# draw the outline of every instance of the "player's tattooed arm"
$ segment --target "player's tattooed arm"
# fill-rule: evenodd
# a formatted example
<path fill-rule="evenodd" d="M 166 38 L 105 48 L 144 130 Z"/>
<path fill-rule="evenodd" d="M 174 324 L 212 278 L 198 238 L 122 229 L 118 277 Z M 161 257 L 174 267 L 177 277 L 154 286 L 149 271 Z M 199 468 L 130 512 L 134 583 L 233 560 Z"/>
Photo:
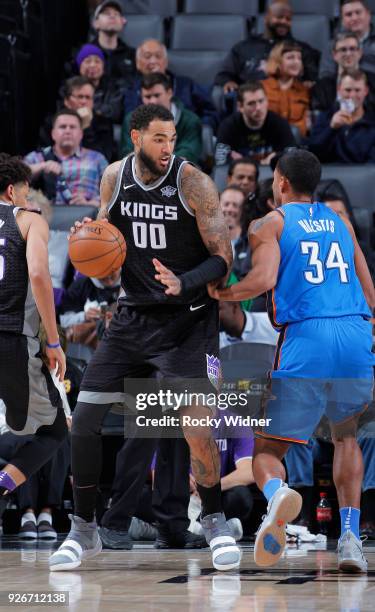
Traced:
<path fill-rule="evenodd" d="M 117 161 L 109 165 L 105 170 L 102 177 L 100 185 L 100 208 L 97 217 L 98 220 L 107 219 L 108 217 L 108 205 L 110 202 L 116 186 L 117 178 L 119 170 L 121 165 L 121 161 Z"/>
<path fill-rule="evenodd" d="M 210 291 L 210 294 L 217 299 L 228 301 L 240 301 L 245 299 L 254 298 L 275 287 L 277 280 L 280 261 L 280 252 L 279 241 L 283 227 L 283 218 L 278 212 L 273 211 L 261 219 L 253 221 L 250 225 L 248 233 L 252 256 L 252 268 L 248 273 L 240 282 L 222 290 Z"/>
<path fill-rule="evenodd" d="M 198 228 L 203 241 L 210 255 L 219 255 L 224 259 L 227 265 L 229 275 L 233 260 L 232 249 L 228 229 L 220 205 L 218 192 L 214 183 L 208 176 L 193 166 L 188 165 L 184 167 L 181 183 L 181 187 L 183 195 L 187 203 L 195 212 Z"/>

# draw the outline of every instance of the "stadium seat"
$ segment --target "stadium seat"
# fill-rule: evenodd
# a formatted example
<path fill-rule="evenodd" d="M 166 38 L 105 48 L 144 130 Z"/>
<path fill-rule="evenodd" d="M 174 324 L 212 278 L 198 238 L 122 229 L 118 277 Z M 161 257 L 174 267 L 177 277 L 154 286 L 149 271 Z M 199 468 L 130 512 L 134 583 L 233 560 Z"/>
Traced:
<path fill-rule="evenodd" d="M 229 50 L 233 45 L 247 37 L 247 23 L 245 18 L 239 15 L 177 15 L 173 20 L 171 32 L 171 49 L 180 50 Z"/>
<path fill-rule="evenodd" d="M 353 208 L 365 208 L 372 212 L 375 211 L 375 202 L 374 198 L 375 188 L 375 165 L 370 164 L 364 165 L 344 165 L 328 164 L 323 166 L 322 178 L 334 178 L 340 181 L 343 185 L 349 197 Z"/>
<path fill-rule="evenodd" d="M 127 18 L 127 23 L 121 34 L 121 39 L 129 45 L 133 47 L 138 47 L 145 39 L 152 38 L 156 39 L 164 43 L 164 25 L 163 18 L 158 15 L 129 15 Z"/>
<path fill-rule="evenodd" d="M 55 230 L 67 232 L 76 220 L 80 220 L 84 217 L 96 218 L 98 211 L 98 207 L 83 205 L 81 206 L 52 206 L 52 218 L 49 225 L 51 230 Z"/>
<path fill-rule="evenodd" d="M 129 14 L 147 14 L 158 15 L 166 17 L 174 15 L 177 13 L 177 0 L 119 0 L 123 7 L 124 13 L 127 19 Z"/>
<path fill-rule="evenodd" d="M 213 13 L 218 14 L 223 14 L 242 15 L 251 17 L 258 15 L 258 0 L 203 0 L 185 0 L 184 11 L 187 14 L 209 14 Z"/>
<path fill-rule="evenodd" d="M 214 166 L 212 174 L 212 179 L 214 182 L 219 192 L 224 191 L 222 190 L 226 187 L 229 164 L 224 164 L 226 165 Z"/>
<path fill-rule="evenodd" d="M 186 51 L 170 50 L 168 53 L 169 67 L 171 71 L 179 75 L 188 76 L 200 85 L 211 86 L 218 71 L 226 55 L 226 51 L 214 51 L 210 50 L 192 51 Z"/>
<path fill-rule="evenodd" d="M 312 14 L 295 15 L 293 18 L 292 31 L 293 35 L 296 39 L 307 43 L 314 48 L 323 51 L 329 43 L 330 37 L 330 31 L 328 18 L 324 15 Z M 258 18 L 256 26 L 256 32 L 259 34 L 263 33 L 264 29 L 264 22 L 263 18 Z"/>
<path fill-rule="evenodd" d="M 289 3 L 291 6 L 295 15 L 302 14 L 316 14 L 325 15 L 330 18 L 338 17 L 339 11 L 339 7 L 340 3 L 339 0 L 289 0 Z M 267 0 L 267 6 L 271 5 L 271 0 Z"/>
<path fill-rule="evenodd" d="M 231 380 L 255 377 L 266 377 L 267 373 L 272 367 L 274 359 L 275 347 L 268 344 L 240 342 L 235 343 L 225 347 L 220 350 L 220 356 L 224 380 Z"/>

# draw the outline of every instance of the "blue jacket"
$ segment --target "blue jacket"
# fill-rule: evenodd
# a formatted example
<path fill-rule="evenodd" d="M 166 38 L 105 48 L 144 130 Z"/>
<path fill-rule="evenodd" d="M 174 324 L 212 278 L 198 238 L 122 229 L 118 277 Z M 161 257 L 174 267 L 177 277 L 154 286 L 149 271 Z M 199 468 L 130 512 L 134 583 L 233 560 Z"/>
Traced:
<path fill-rule="evenodd" d="M 210 99 L 210 96 L 206 88 L 195 83 L 191 78 L 183 76 L 178 76 L 168 71 L 168 75 L 172 81 L 173 91 L 173 95 L 181 101 L 185 108 L 192 111 L 201 118 L 202 123 L 210 125 L 216 131 L 219 119 L 218 114 Z M 141 76 L 138 72 L 131 84 L 125 91 L 125 115 L 133 110 L 142 104 L 140 92 Z"/>
<path fill-rule="evenodd" d="M 338 129 L 331 129 L 330 122 L 333 115 L 338 109 L 337 104 L 329 111 L 321 112 L 308 140 L 307 141 L 310 151 L 316 154 L 322 163 L 346 163 L 351 164 L 362 163 L 375 163 L 375 117 L 370 113 L 366 112 L 362 118 L 349 126 L 344 126 Z"/>

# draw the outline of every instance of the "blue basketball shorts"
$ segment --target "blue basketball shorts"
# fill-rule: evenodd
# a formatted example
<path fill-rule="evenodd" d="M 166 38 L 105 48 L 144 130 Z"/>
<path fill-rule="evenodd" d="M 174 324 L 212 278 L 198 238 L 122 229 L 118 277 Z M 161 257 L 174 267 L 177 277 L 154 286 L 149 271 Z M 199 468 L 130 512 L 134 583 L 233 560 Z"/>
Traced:
<path fill-rule="evenodd" d="M 270 419 L 268 426 L 256 432 L 260 436 L 295 442 L 306 443 L 313 434 L 324 414 L 332 424 L 339 424 L 364 411 L 373 398 L 373 368 L 375 364 L 375 356 L 372 352 L 372 325 L 360 315 L 334 318 L 317 318 L 289 324 L 281 332 L 275 356 L 274 368 L 271 373 L 270 388 L 264 404 L 265 418 Z"/>

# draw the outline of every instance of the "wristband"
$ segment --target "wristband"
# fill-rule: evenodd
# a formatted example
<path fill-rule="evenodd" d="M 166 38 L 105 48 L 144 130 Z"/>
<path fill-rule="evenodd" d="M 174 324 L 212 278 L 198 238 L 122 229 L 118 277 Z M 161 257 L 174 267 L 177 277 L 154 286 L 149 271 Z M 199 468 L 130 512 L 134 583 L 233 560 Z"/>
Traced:
<path fill-rule="evenodd" d="M 46 342 L 46 346 L 51 349 L 58 348 L 61 346 L 59 342 L 52 344 L 48 344 L 50 343 Z"/>
<path fill-rule="evenodd" d="M 181 293 L 183 294 L 196 289 L 203 287 L 209 282 L 225 276 L 228 270 L 227 264 L 223 257 L 214 254 L 190 271 L 184 273 L 178 277 L 181 283 Z"/>

